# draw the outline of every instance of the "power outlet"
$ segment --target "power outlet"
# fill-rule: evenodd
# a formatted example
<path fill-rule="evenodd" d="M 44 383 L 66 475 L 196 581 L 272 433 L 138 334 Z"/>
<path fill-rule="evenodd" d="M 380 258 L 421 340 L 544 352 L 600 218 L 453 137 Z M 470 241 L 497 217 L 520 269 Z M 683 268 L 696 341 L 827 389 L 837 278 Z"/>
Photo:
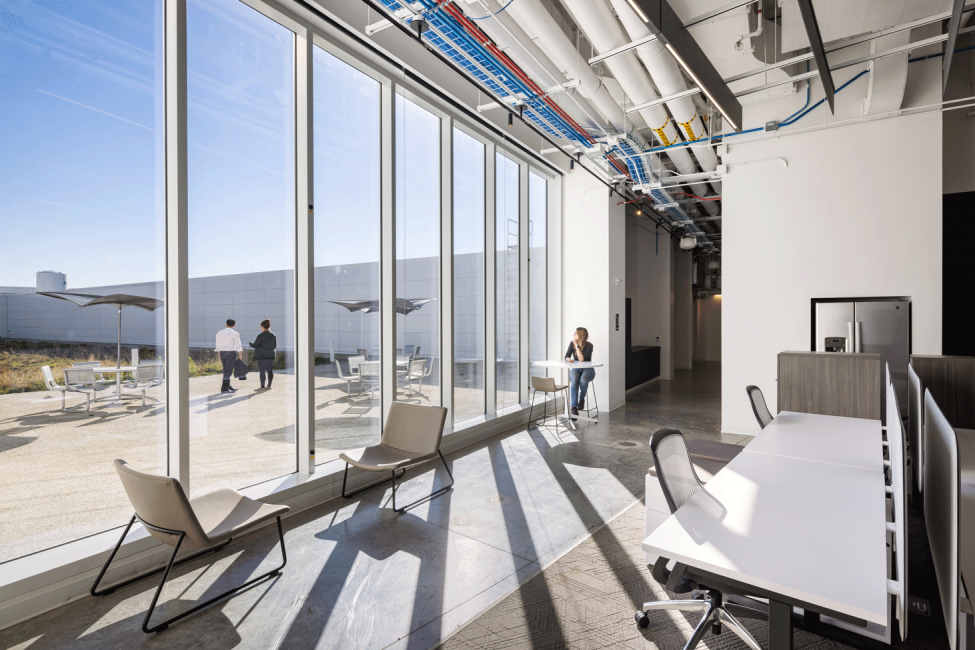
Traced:
<path fill-rule="evenodd" d="M 919 614 L 927 617 L 931 617 L 931 609 L 930 602 L 927 600 L 913 595 L 909 595 L 908 600 L 908 612 L 915 614 Z"/>

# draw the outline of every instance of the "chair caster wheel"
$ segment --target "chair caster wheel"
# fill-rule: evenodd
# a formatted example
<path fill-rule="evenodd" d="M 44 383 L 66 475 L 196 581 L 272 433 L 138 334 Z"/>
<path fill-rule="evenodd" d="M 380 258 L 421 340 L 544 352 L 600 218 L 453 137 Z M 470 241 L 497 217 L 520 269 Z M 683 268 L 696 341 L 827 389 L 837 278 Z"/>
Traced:
<path fill-rule="evenodd" d="M 635 619 L 639 628 L 644 629 L 648 628 L 650 624 L 649 618 L 645 611 L 637 611 L 634 616 Z"/>

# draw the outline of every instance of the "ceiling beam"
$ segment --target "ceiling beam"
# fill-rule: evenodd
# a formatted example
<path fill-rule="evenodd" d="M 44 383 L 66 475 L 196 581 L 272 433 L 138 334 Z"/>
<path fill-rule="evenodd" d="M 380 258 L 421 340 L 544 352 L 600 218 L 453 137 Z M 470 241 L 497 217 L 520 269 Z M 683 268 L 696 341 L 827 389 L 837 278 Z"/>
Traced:
<path fill-rule="evenodd" d="M 821 82 L 830 107 L 830 112 L 834 114 L 834 100 L 835 88 L 826 57 L 826 53 L 812 2 L 812 0 L 797 0 L 811 49 L 814 55 L 820 75 Z M 961 3 L 965 0 L 954 0 Z"/>
<path fill-rule="evenodd" d="M 682 69 L 704 93 L 734 131 L 740 132 L 742 128 L 742 106 L 688 30 L 666 0 L 626 0 L 637 15 L 675 58 Z"/>
<path fill-rule="evenodd" d="M 949 25 L 948 35 L 943 64 L 943 94 L 946 91 L 950 69 L 953 57 L 954 50 L 961 25 L 961 19 L 964 7 L 964 0 L 954 0 Z"/>

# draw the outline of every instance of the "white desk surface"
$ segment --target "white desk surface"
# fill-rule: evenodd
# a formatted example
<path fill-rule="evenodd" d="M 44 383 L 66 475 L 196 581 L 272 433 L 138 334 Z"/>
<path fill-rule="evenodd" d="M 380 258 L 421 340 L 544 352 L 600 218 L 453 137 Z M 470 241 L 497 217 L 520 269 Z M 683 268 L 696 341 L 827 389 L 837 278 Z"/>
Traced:
<path fill-rule="evenodd" d="M 789 412 L 780 412 L 770 424 L 745 446 L 745 452 L 766 454 L 861 468 L 883 473 L 883 448 L 880 421 L 845 417 Z"/>
<path fill-rule="evenodd" d="M 583 362 L 577 361 L 570 363 L 563 360 L 545 360 L 533 362 L 533 366 L 543 367 L 573 369 L 582 369 L 603 367 L 603 363 L 587 362 Z"/>
<path fill-rule="evenodd" d="M 849 467 L 755 453 L 740 454 L 714 476 L 705 489 L 668 518 L 642 543 L 644 551 L 790 598 L 885 626 L 888 616 L 885 511 L 885 481 L 882 473 Z"/>

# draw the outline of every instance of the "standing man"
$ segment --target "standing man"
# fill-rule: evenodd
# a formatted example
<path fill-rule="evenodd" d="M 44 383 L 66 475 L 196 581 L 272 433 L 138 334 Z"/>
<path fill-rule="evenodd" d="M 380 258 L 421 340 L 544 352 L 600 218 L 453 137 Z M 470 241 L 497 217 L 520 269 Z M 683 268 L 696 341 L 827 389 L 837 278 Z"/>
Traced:
<path fill-rule="evenodd" d="M 223 381 L 220 393 L 237 391 L 230 386 L 230 378 L 234 369 L 235 363 L 238 359 L 242 360 L 242 346 L 239 334 L 234 329 L 235 319 L 227 319 L 225 328 L 216 334 L 216 349 L 219 354 L 223 369 Z"/>

